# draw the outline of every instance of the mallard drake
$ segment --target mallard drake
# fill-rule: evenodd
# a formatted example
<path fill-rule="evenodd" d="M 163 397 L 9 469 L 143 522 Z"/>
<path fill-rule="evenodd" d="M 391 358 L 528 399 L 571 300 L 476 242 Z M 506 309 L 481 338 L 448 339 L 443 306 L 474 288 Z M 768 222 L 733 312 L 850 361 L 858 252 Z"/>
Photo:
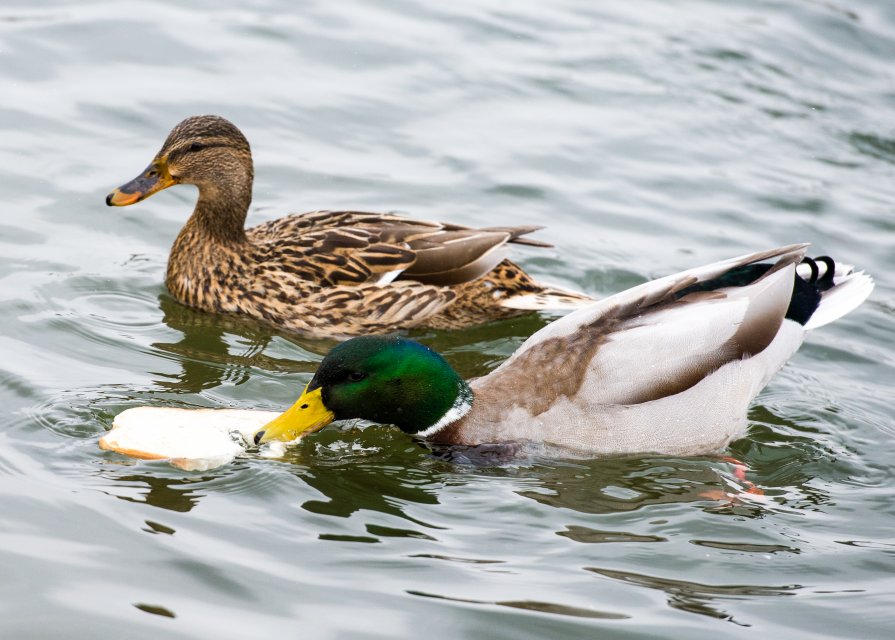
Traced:
<path fill-rule="evenodd" d="M 355 418 L 394 424 L 404 431 L 441 444 L 531 443 L 591 455 L 650 453 L 673 455 L 707 454 L 720 451 L 745 432 L 747 406 L 801 344 L 807 331 L 834 321 L 862 303 L 874 288 L 872 278 L 828 258 L 804 259 L 806 245 L 801 243 L 699 267 L 640 285 L 561 318 L 532 335 L 508 360 L 486 376 L 465 383 L 441 356 L 417 342 L 397 336 L 358 337 L 338 345 L 324 359 L 295 405 L 255 433 L 255 443 L 294 439 L 336 420 Z"/>
<path fill-rule="evenodd" d="M 253 164 L 249 143 L 237 127 L 222 117 L 206 115 L 187 118 L 172 129 L 160 151 L 141 175 L 106 196 L 109 206 L 129 206 L 175 184 L 196 184 L 200 193 L 195 209 L 173 244 L 166 274 L 166 287 L 180 303 L 206 312 L 244 314 L 285 329 L 316 336 L 344 336 L 387 332 L 410 327 L 457 328 L 546 308 L 576 308 L 593 301 L 585 295 L 539 284 L 505 257 L 508 243 L 551 246 L 523 237 L 540 226 L 472 228 L 452 224 L 415 220 L 397 215 L 351 211 L 319 211 L 291 215 L 245 229 L 245 222 L 252 196 Z"/>

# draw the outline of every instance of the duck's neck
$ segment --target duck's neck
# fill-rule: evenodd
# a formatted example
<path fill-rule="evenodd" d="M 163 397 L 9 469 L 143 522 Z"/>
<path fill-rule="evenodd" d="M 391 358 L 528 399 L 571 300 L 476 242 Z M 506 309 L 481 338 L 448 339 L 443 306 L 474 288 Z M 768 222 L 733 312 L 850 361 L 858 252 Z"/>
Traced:
<path fill-rule="evenodd" d="M 167 266 L 166 285 L 173 296 L 183 304 L 211 311 L 235 311 L 231 303 L 228 307 L 218 294 L 223 286 L 221 273 L 239 280 L 241 272 L 248 267 L 253 255 L 247 246 L 249 241 L 246 235 L 244 225 L 251 199 L 251 172 L 245 180 L 220 186 L 199 185 L 199 197 L 193 213 L 178 235 L 173 245 Z"/>
<path fill-rule="evenodd" d="M 474 398 L 473 392 L 465 381 L 459 378 L 459 382 L 457 394 L 452 404 L 434 423 L 427 427 L 416 432 L 415 435 L 425 438 L 431 438 L 443 431 L 448 430 L 459 422 L 469 413 L 473 406 Z"/>
<path fill-rule="evenodd" d="M 251 178 L 249 175 L 247 183 L 242 181 L 225 185 L 199 186 L 199 197 L 192 215 L 184 228 L 204 239 L 226 244 L 238 244 L 246 242 L 245 222 L 251 201 Z"/>

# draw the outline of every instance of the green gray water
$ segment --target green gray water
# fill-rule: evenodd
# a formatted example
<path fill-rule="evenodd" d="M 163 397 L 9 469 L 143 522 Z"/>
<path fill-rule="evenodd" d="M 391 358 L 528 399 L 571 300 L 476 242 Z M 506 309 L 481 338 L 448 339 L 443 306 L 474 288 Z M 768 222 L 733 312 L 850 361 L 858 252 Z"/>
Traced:
<path fill-rule="evenodd" d="M 892 485 L 895 282 L 895 5 L 888 0 L 623 2 L 418 2 L 28 2 L 9 0 L 0 7 L 0 355 L 0 635 L 4 638 L 196 638 L 305 637 L 309 638 L 892 637 L 895 626 L 895 508 Z M 174 123 L 197 112 L 224 114 L 244 129 L 255 150 L 257 181 L 250 223 L 314 208 L 366 208 L 469 224 L 546 224 L 540 236 L 558 248 L 517 251 L 518 260 L 540 278 L 602 296 L 677 269 L 799 240 L 872 272 L 878 288 L 862 309 L 815 333 L 754 405 L 749 436 L 732 447 L 766 497 L 723 501 L 711 496 L 737 488 L 731 465 L 716 459 L 537 460 L 514 466 L 485 466 L 442 461 L 391 428 L 345 425 L 311 436 L 281 461 L 249 457 L 209 473 L 189 473 L 100 451 L 96 444 L 118 410 L 137 405 L 278 408 L 290 403 L 330 344 L 291 338 L 250 322 L 205 317 L 174 304 L 161 285 L 168 249 L 196 197 L 190 187 L 171 190 L 128 210 L 107 209 L 103 196 L 144 167 Z M 542 316 L 460 332 L 419 334 L 468 377 L 489 371 L 548 318 Z"/>

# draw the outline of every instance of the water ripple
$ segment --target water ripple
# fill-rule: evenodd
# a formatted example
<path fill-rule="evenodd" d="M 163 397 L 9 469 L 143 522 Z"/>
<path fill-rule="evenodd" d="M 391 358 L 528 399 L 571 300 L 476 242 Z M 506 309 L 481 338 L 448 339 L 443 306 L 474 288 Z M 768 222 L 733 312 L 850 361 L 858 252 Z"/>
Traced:
<path fill-rule="evenodd" d="M 0 636 L 134 637 L 227 638 L 248 626 L 266 636 L 295 634 L 296 625 L 320 636 L 405 637 L 414 628 L 439 637 L 717 636 L 719 619 L 783 637 L 891 636 L 891 458 L 895 299 L 892 61 L 895 57 L 895 9 L 887 0 L 763 2 L 508 3 L 498 0 L 455 3 L 283 2 L 188 5 L 165 0 L 112 3 L 88 1 L 73 5 L 12 3 L 0 9 L 0 206 L 0 393 L 6 416 L 0 435 L 0 561 L 8 585 Z M 538 278 L 602 296 L 693 265 L 799 240 L 869 270 L 878 288 L 861 310 L 811 335 L 750 411 L 750 433 L 727 452 L 734 458 L 562 460 L 535 455 L 508 461 L 492 450 L 432 451 L 387 426 L 346 424 L 314 434 L 273 461 L 251 452 L 215 472 L 192 473 L 99 450 L 95 443 L 119 410 L 138 405 L 275 409 L 289 405 L 333 343 L 289 336 L 249 320 L 203 315 L 173 302 L 163 286 L 167 254 L 195 199 L 195 190 L 176 187 L 130 209 L 107 209 L 104 194 L 145 167 L 172 124 L 193 113 L 220 113 L 240 125 L 253 144 L 256 184 L 249 225 L 293 211 L 331 208 L 390 210 L 469 225 L 541 224 L 554 249 L 519 249 L 515 258 Z M 545 314 L 455 332 L 411 331 L 439 351 L 466 377 L 485 375 L 554 316 Z"/>

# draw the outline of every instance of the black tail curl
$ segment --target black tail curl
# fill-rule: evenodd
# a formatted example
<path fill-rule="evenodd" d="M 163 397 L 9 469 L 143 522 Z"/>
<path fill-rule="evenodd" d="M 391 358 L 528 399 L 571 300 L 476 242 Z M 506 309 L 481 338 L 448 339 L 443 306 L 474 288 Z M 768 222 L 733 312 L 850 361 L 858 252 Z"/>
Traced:
<path fill-rule="evenodd" d="M 793 294 L 785 317 L 800 324 L 805 325 L 819 306 L 823 292 L 829 290 L 835 285 L 834 278 L 836 267 L 835 261 L 830 256 L 821 256 L 814 258 L 805 257 L 802 262 L 810 267 L 811 273 L 806 279 L 797 273 L 794 278 Z M 774 266 L 769 263 L 747 264 L 731 270 L 717 278 L 697 283 L 676 293 L 674 297 L 679 298 L 698 291 L 709 291 L 724 287 L 745 286 L 759 279 Z"/>
<path fill-rule="evenodd" d="M 811 269 L 811 275 L 807 282 L 822 291 L 828 290 L 834 286 L 834 278 L 836 267 L 834 259 L 829 256 L 819 256 L 815 258 L 806 257 L 802 259 L 802 264 L 808 264 Z M 819 277 L 819 270 L 818 263 L 822 263 L 825 267 L 823 275 Z"/>
<path fill-rule="evenodd" d="M 836 267 L 834 259 L 828 256 L 820 256 L 812 258 L 806 256 L 801 263 L 810 265 L 811 273 L 807 279 L 796 274 L 792 298 L 785 317 L 805 325 L 819 305 L 823 292 L 829 290 L 835 285 L 834 278 Z M 823 273 L 818 265 L 823 265 Z"/>

